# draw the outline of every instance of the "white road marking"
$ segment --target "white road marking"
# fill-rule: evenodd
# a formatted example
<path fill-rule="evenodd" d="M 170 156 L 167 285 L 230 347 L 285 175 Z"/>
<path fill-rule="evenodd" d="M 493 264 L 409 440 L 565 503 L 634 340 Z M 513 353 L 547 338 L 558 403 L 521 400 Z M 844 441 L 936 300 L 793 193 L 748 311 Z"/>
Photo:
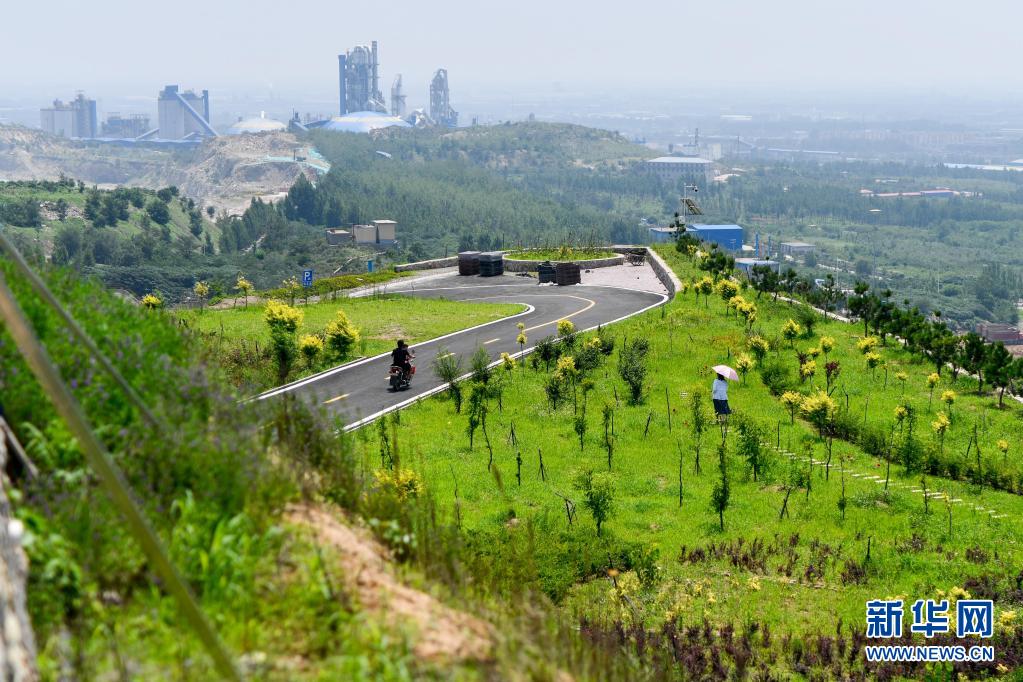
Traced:
<path fill-rule="evenodd" d="M 496 338 L 483 342 L 483 345 L 488 345 L 492 343 L 496 342 L 500 340 L 499 338 Z"/>

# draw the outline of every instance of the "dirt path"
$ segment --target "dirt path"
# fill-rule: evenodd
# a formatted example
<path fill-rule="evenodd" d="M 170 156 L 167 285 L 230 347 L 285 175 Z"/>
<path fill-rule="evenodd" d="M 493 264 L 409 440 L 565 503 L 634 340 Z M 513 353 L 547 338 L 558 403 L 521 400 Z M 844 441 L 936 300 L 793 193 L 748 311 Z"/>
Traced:
<path fill-rule="evenodd" d="M 446 606 L 431 595 L 406 585 L 396 576 L 388 551 L 365 530 L 350 525 L 338 514 L 314 505 L 292 505 L 286 512 L 286 519 L 298 527 L 311 531 L 329 558 L 334 556 L 341 569 L 338 577 L 344 581 L 346 590 L 363 609 L 377 617 L 389 626 L 407 633 L 414 652 L 419 659 L 432 664 L 468 661 L 487 662 L 493 660 L 495 632 L 490 624 L 474 616 Z"/>

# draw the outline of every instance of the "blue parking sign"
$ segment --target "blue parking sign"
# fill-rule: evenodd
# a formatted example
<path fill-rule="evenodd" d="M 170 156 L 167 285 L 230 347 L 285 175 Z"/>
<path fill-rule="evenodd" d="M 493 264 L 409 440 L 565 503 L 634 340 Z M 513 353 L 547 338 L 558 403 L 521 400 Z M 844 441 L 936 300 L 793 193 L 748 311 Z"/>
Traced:
<path fill-rule="evenodd" d="M 309 287 L 312 285 L 313 277 L 313 270 L 311 269 L 303 270 L 302 283 L 304 287 Z"/>

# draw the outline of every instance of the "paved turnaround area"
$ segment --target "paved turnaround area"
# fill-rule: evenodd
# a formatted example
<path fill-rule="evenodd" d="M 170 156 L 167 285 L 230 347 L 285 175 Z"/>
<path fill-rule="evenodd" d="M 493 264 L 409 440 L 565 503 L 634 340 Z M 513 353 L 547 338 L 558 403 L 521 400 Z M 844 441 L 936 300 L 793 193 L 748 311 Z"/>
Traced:
<path fill-rule="evenodd" d="M 515 355 L 521 350 L 516 342 L 518 323 L 524 323 L 529 341 L 527 352 L 538 339 L 555 334 L 558 320 L 569 319 L 581 331 L 619 320 L 665 302 L 669 298 L 663 293 L 587 283 L 571 286 L 538 285 L 535 279 L 512 275 L 486 278 L 445 273 L 440 275 L 395 282 L 377 291 L 452 300 L 526 304 L 526 312 L 415 345 L 417 372 L 409 389 L 397 392 L 390 391 L 388 385 L 390 354 L 357 360 L 264 393 L 258 399 L 270 399 L 289 393 L 322 405 L 342 418 L 349 430 L 385 413 L 443 389 L 444 385 L 434 374 L 431 364 L 439 352 L 458 354 L 463 360 L 463 368 L 468 371 L 469 359 L 479 346 L 486 348 L 493 362 L 498 361 L 503 351 Z M 650 271 L 648 266 L 620 268 Z"/>

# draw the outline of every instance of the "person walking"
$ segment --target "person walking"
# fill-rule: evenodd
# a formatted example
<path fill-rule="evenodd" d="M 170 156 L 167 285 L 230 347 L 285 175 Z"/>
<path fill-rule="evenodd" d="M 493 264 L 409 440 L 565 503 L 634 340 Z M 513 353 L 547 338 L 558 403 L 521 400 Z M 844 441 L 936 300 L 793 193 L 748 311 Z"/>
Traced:
<path fill-rule="evenodd" d="M 731 411 L 728 401 L 728 385 L 724 376 L 718 373 L 712 385 L 712 397 L 715 413 L 719 420 L 723 417 L 727 418 Z"/>
<path fill-rule="evenodd" d="M 711 368 L 717 374 L 712 386 L 712 400 L 716 416 L 721 429 L 723 442 L 727 436 L 728 419 L 731 412 L 728 400 L 728 380 L 738 380 L 738 375 L 735 370 L 725 365 L 718 365 Z"/>

